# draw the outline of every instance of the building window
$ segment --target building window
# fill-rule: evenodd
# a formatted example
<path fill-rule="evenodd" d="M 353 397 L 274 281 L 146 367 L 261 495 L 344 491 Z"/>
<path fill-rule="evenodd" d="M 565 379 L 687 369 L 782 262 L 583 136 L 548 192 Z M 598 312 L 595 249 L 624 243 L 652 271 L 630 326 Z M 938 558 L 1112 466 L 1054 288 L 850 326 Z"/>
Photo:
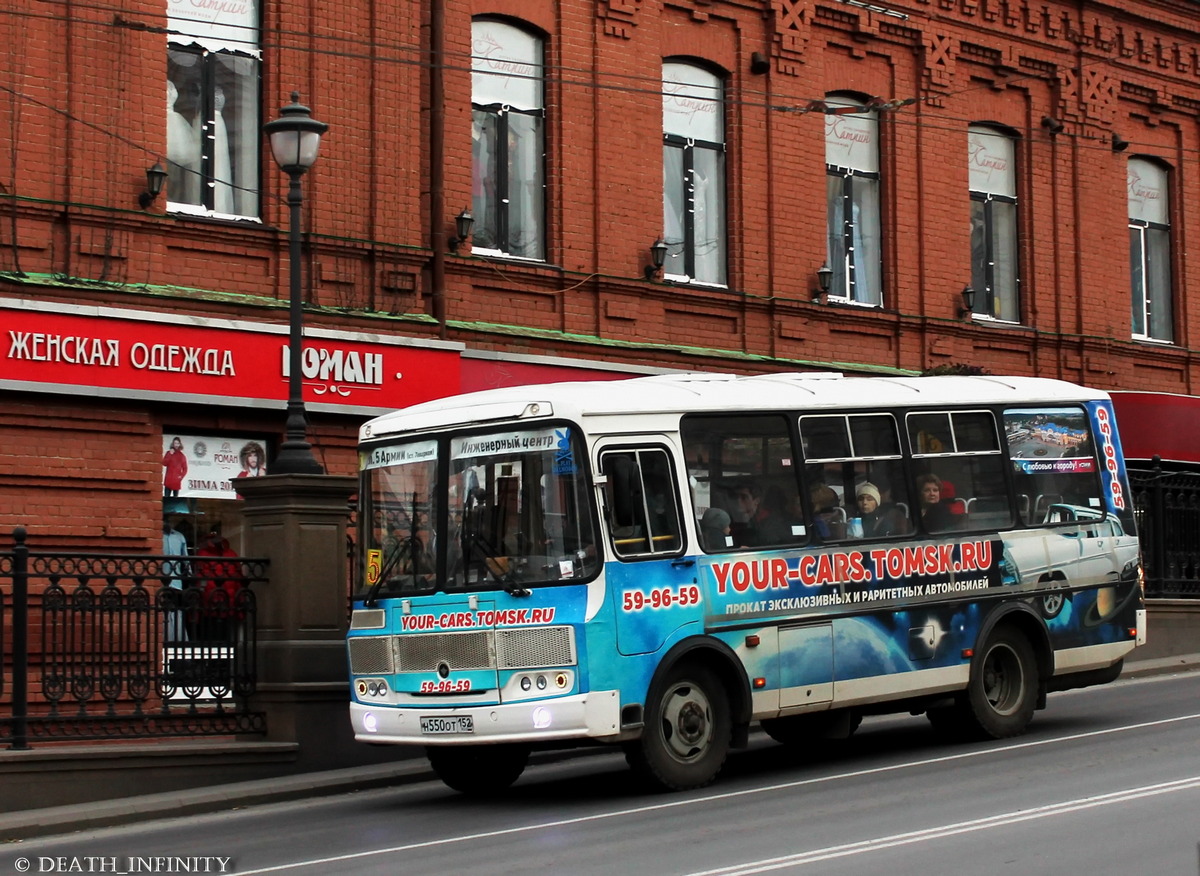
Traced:
<path fill-rule="evenodd" d="M 545 122 L 542 39 L 507 23 L 490 20 L 477 20 L 472 23 L 473 199 L 474 226 L 473 250 L 520 258 L 544 260 L 546 251 L 545 212 Z"/>
<path fill-rule="evenodd" d="M 971 224 L 971 285 L 976 290 L 974 309 L 976 315 L 1013 322 L 1020 320 L 1018 292 L 1019 288 L 1015 151 L 1013 138 L 988 128 L 970 125 L 968 133 L 968 152 Z"/>
<path fill-rule="evenodd" d="M 882 306 L 881 233 L 881 216 L 877 113 L 854 99 L 845 97 L 828 97 L 825 131 L 827 179 L 827 261 L 833 272 L 829 295 L 829 299 L 872 306 Z"/>
<path fill-rule="evenodd" d="M 192 6 L 169 18 L 167 109 L 168 209 L 172 211 L 242 217 L 258 217 L 259 209 L 261 139 L 259 86 L 261 55 L 257 1 L 249 0 L 233 10 L 205 15 Z"/>
<path fill-rule="evenodd" d="M 1165 168 L 1147 159 L 1131 158 L 1128 163 L 1127 180 L 1128 189 L 1133 338 L 1173 342 L 1172 318 L 1171 265 L 1168 176 Z"/>
<path fill-rule="evenodd" d="M 664 241 L 669 249 L 663 275 L 673 280 L 721 285 L 726 284 L 726 206 L 723 84 L 716 75 L 694 65 L 670 62 L 663 64 L 664 192 Z"/>

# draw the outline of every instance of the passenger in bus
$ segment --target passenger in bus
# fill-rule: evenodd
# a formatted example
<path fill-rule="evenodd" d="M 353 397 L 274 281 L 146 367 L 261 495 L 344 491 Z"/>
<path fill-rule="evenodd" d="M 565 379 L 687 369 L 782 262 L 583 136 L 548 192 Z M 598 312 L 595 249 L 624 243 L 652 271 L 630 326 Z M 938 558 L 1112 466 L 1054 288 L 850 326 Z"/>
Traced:
<path fill-rule="evenodd" d="M 864 482 L 858 485 L 856 499 L 861 520 L 864 538 L 879 538 L 908 533 L 908 521 L 901 509 L 894 504 L 883 502 L 879 488 L 874 483 Z"/>
<path fill-rule="evenodd" d="M 813 526 L 816 536 L 821 540 L 843 538 L 845 533 L 844 511 L 840 506 L 837 493 L 825 483 L 819 482 L 810 486 L 810 497 L 813 509 Z"/>
<path fill-rule="evenodd" d="M 916 477 L 916 487 L 920 505 L 920 512 L 923 528 L 928 532 L 941 532 L 955 528 L 957 521 L 946 504 L 942 500 L 942 480 L 932 472 Z"/>
<path fill-rule="evenodd" d="M 782 544 L 792 540 L 791 527 L 783 516 L 783 511 L 772 507 L 763 501 L 763 492 L 761 486 L 752 482 L 740 485 L 735 492 L 735 499 L 741 520 L 733 528 L 734 539 L 737 544 L 750 547 Z"/>
<path fill-rule="evenodd" d="M 700 524 L 701 541 L 704 548 L 709 551 L 719 551 L 732 547 L 731 528 L 732 521 L 729 514 L 725 510 L 711 506 L 703 513 Z"/>

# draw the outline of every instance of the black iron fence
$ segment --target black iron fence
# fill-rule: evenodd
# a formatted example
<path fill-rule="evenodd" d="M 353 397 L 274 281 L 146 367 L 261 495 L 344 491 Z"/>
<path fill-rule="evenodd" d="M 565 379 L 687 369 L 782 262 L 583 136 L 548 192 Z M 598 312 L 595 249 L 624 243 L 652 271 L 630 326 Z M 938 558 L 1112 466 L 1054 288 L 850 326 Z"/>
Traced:
<path fill-rule="evenodd" d="M 1129 468 L 1129 475 L 1146 579 L 1146 596 L 1160 598 L 1200 598 L 1200 473 L 1164 471 L 1156 459 L 1149 468 Z"/>
<path fill-rule="evenodd" d="M 32 741 L 73 741 L 148 737 L 235 735 L 265 733 L 265 716 L 249 710 L 248 699 L 256 687 L 256 602 L 252 585 L 266 581 L 266 560 L 224 556 L 162 556 L 35 552 L 28 547 L 24 527 L 14 529 L 12 550 L 0 553 L 0 741 L 22 750 Z"/>

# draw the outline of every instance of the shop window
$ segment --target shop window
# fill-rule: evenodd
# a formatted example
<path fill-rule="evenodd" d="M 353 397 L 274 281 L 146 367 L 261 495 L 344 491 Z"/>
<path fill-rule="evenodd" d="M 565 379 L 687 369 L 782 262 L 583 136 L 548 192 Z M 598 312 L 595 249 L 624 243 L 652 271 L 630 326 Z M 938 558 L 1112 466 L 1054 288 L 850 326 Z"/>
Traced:
<path fill-rule="evenodd" d="M 726 204 L 723 82 L 716 75 L 692 64 L 671 62 L 663 64 L 664 192 L 664 242 L 668 247 L 664 275 L 672 280 L 720 285 L 726 284 Z"/>
<path fill-rule="evenodd" d="M 841 96 L 826 97 L 825 136 L 827 186 L 827 262 L 832 271 L 829 300 L 873 306 L 882 306 L 881 218 L 878 114 L 853 98 Z"/>
<path fill-rule="evenodd" d="M 167 74 L 167 198 L 169 211 L 258 218 L 260 201 L 261 113 L 259 87 L 261 56 L 257 2 L 250 0 L 209 20 L 192 5 L 168 17 L 169 34 Z"/>
<path fill-rule="evenodd" d="M 1013 138 L 982 126 L 970 126 L 968 136 L 968 158 L 971 223 L 971 285 L 976 290 L 973 307 L 976 315 L 1012 322 L 1020 320 L 1018 293 L 1019 283 L 1015 151 Z"/>
<path fill-rule="evenodd" d="M 1132 334 L 1134 338 L 1173 342 L 1170 209 L 1167 171 L 1161 166 L 1147 159 L 1131 158 L 1128 163 L 1127 183 L 1128 191 L 1132 307 Z"/>
<path fill-rule="evenodd" d="M 473 213 L 475 221 L 472 242 L 474 252 L 541 260 L 546 257 L 545 200 L 545 114 L 543 72 L 543 43 L 540 38 L 515 26 L 494 20 L 478 19 L 472 23 L 472 99 Z"/>

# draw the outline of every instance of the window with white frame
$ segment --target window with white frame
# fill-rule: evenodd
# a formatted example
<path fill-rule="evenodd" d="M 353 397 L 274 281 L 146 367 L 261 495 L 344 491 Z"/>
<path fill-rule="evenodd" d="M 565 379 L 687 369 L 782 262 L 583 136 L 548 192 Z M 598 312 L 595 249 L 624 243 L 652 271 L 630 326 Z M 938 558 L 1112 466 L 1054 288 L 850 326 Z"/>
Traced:
<path fill-rule="evenodd" d="M 978 315 L 1013 322 L 1020 320 L 1018 290 L 1019 286 L 1015 154 L 1013 138 L 991 128 L 973 125 L 968 128 L 968 156 L 971 234 L 971 285 L 975 289 L 974 312 Z"/>
<path fill-rule="evenodd" d="M 169 4 L 167 84 L 167 199 L 169 211 L 240 217 L 258 217 L 259 211 L 261 137 L 260 88 L 261 48 L 257 0 L 228 4 Z"/>
<path fill-rule="evenodd" d="M 872 306 L 882 306 L 881 218 L 878 114 L 859 101 L 843 96 L 826 97 L 825 140 L 827 180 L 827 258 L 832 272 L 829 299 Z"/>
<path fill-rule="evenodd" d="M 1173 342 L 1171 274 L 1170 208 L 1167 169 L 1161 165 L 1145 158 L 1130 158 L 1127 173 L 1132 305 L 1132 334 L 1134 338 Z"/>
<path fill-rule="evenodd" d="M 663 92 L 664 242 L 667 246 L 664 275 L 674 280 L 720 285 L 726 284 L 726 205 L 723 83 L 718 76 L 696 65 L 678 62 L 663 63 Z"/>
<path fill-rule="evenodd" d="M 544 261 L 546 253 L 545 206 L 545 127 L 543 41 L 538 36 L 507 23 L 481 18 L 472 22 L 473 206 L 473 250 Z"/>

